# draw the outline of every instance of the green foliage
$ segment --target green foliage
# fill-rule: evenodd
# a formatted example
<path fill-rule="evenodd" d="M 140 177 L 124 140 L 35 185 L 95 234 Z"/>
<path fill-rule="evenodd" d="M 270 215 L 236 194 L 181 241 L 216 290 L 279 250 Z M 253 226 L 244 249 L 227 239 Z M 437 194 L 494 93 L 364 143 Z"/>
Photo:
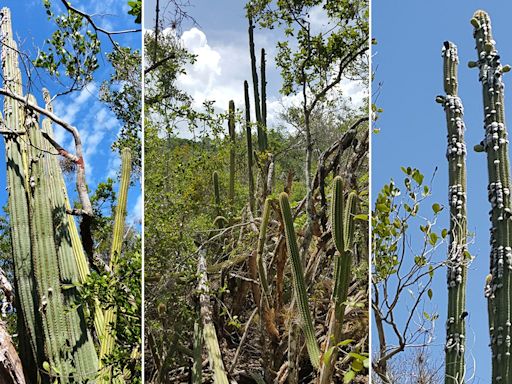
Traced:
<path fill-rule="evenodd" d="M 34 61 L 34 65 L 45 69 L 53 76 L 59 77 L 63 74 L 73 80 L 71 87 L 75 89 L 80 89 L 93 80 L 94 72 L 98 69 L 99 65 L 97 57 L 101 50 L 101 44 L 96 32 L 92 30 L 89 24 L 85 18 L 73 11 L 69 10 L 66 15 L 57 15 L 53 9 L 51 0 L 42 0 L 49 20 L 53 20 L 56 24 L 57 28 L 52 35 L 46 42 L 47 46 L 47 51 L 40 51 L 37 58 Z"/>
<path fill-rule="evenodd" d="M 368 17 L 369 13 L 368 2 L 364 0 L 329 1 L 317 0 L 310 0 L 298 1 L 291 3 L 286 1 L 258 0 L 250 2 L 247 6 L 247 14 L 255 17 L 262 27 L 271 29 L 277 26 L 283 27 L 288 40 L 278 42 L 277 47 L 276 65 L 281 69 L 281 76 L 283 80 L 281 92 L 286 95 L 297 92 L 297 87 L 300 91 L 305 84 L 314 95 L 320 95 L 326 87 L 332 76 L 336 77 L 338 72 L 344 72 L 361 75 L 365 70 L 357 60 L 368 47 L 369 30 Z M 333 23 L 327 30 L 315 33 L 312 29 L 307 16 L 313 7 L 320 8 Z"/>
<path fill-rule="evenodd" d="M 142 383 L 141 376 L 141 334 L 142 318 L 141 314 L 142 304 L 142 296 L 141 287 L 142 271 L 141 242 L 140 235 L 128 232 L 123 245 L 123 256 L 119 258 L 118 263 L 120 274 L 113 276 L 105 272 L 101 274 L 93 272 L 82 285 L 78 286 L 78 290 L 80 297 L 79 303 L 88 303 L 91 309 L 94 305 L 95 298 L 99 298 L 102 309 L 118 307 L 118 313 L 115 331 L 115 347 L 112 353 L 105 358 L 105 365 L 113 367 L 113 377 L 123 376 L 126 381 L 132 383 Z"/>
<path fill-rule="evenodd" d="M 130 6 L 130 10 L 128 12 L 129 15 L 135 16 L 135 23 L 140 24 L 141 24 L 142 12 L 142 0 L 129 0 L 128 3 L 129 8 Z"/>
<path fill-rule="evenodd" d="M 430 187 L 424 183 L 424 175 L 417 169 L 409 167 L 401 167 L 404 174 L 403 182 L 399 185 L 392 181 L 382 187 L 374 204 L 372 219 L 372 305 L 378 342 L 377 353 L 371 362 L 374 372 L 385 381 L 389 378 L 387 363 L 390 359 L 407 350 L 410 345 L 420 341 L 417 335 L 421 334 L 425 338 L 430 334 L 433 324 L 438 317 L 436 312 L 429 313 L 429 303 L 424 300 L 435 296 L 431 284 L 436 270 L 445 263 L 435 261 L 435 250 L 446 240 L 447 229 L 437 230 L 437 220 L 442 212 L 442 206 L 436 202 L 429 202 L 431 196 Z M 406 307 L 412 308 L 405 317 L 398 319 L 397 313 Z M 419 323 L 412 320 L 420 318 Z"/>
<path fill-rule="evenodd" d="M 375 202 L 375 206 L 372 216 L 373 253 L 374 269 L 372 273 L 372 278 L 377 283 L 386 279 L 396 273 L 400 262 L 401 242 L 409 230 L 411 223 L 418 215 L 421 203 L 430 196 L 430 189 L 427 185 L 423 185 L 424 176 L 418 169 L 402 167 L 402 171 L 407 175 L 403 180 L 404 189 L 400 188 L 392 181 L 381 189 Z M 444 238 L 440 232 L 436 232 L 433 224 L 440 212 L 440 203 L 432 203 L 433 219 L 417 226 L 423 234 L 424 240 L 430 247 L 438 246 L 438 239 Z M 431 264 L 422 262 L 417 264 L 421 268 L 428 268 Z M 421 259 L 427 250 L 417 257 Z"/>
<path fill-rule="evenodd" d="M 141 118 L 142 104 L 141 61 L 141 53 L 137 50 L 133 50 L 128 47 L 118 47 L 115 50 L 107 54 L 107 58 L 110 62 L 113 69 L 110 79 L 104 82 L 101 87 L 100 94 L 100 99 L 106 103 L 117 118 L 123 125 L 117 139 L 112 145 L 112 149 L 120 152 L 124 148 L 130 148 L 132 155 L 132 166 L 133 170 L 132 177 L 136 177 L 140 176 L 141 164 L 141 150 L 142 122 Z"/>

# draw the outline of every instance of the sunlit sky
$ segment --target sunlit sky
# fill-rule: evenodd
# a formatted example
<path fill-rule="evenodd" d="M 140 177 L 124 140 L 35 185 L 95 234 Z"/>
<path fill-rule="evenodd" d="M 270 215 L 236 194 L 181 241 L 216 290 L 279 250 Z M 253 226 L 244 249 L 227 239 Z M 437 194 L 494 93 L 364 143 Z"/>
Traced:
<path fill-rule="evenodd" d="M 178 86 L 188 92 L 193 98 L 195 107 L 200 107 L 205 100 L 215 100 L 215 106 L 218 111 L 226 111 L 230 99 L 234 100 L 237 108 L 243 109 L 244 98 L 243 89 L 244 79 L 249 82 L 252 103 L 252 82 L 248 38 L 248 22 L 245 16 L 245 1 L 218 0 L 213 3 L 207 0 L 191 1 L 193 5 L 185 10 L 194 18 L 196 23 L 186 19 L 181 28 L 183 44 L 193 53 L 198 55 L 196 64 L 187 68 L 187 74 L 179 79 Z M 279 29 L 263 30 L 256 28 L 254 34 L 258 69 L 261 48 L 265 48 L 267 57 L 267 99 L 268 121 L 270 127 L 277 125 L 280 112 L 284 106 L 298 105 L 302 96 L 282 96 L 279 92 L 281 85 L 280 72 L 275 65 L 274 58 L 277 52 L 276 48 L 277 40 L 284 38 Z M 344 95 L 351 97 L 354 104 L 360 106 L 363 99 L 367 94 L 365 89 L 358 83 L 346 80 L 342 84 Z M 144 0 L 144 29 L 155 29 L 155 0 Z M 313 30 L 321 30 L 329 20 L 316 8 L 309 17 Z M 165 1 L 160 1 L 161 15 L 171 15 L 166 12 Z M 164 29 L 170 27 L 170 16 L 159 28 Z"/>

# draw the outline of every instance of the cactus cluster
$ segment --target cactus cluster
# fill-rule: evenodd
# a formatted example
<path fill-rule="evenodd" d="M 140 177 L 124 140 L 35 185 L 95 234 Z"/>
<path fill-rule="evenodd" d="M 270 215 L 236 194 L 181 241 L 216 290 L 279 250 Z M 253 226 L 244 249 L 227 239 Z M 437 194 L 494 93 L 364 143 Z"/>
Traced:
<path fill-rule="evenodd" d="M 331 382 L 334 365 L 337 356 L 336 347 L 340 340 L 349 285 L 351 280 L 352 254 L 354 243 L 354 236 L 356 205 L 357 197 L 355 192 L 349 193 L 345 203 L 341 176 L 336 176 L 333 183 L 332 212 L 331 218 L 332 224 L 332 234 L 337 252 L 334 265 L 334 285 L 332 301 L 333 311 L 324 354 L 328 351 L 329 357 L 322 359 L 323 366 L 320 361 L 321 352 L 315 336 L 315 330 L 309 306 L 302 263 L 300 256 L 295 233 L 292 216 L 287 194 L 283 192 L 279 197 L 281 212 L 284 224 L 287 247 L 291 264 L 295 295 L 300 314 L 308 352 L 312 365 L 316 368 L 320 368 L 320 383 L 327 383 Z"/>
<path fill-rule="evenodd" d="M 491 277 L 487 283 L 486 290 L 489 306 L 489 320 L 492 356 L 492 383 L 507 383 L 512 380 L 511 333 L 511 308 L 510 293 L 512 289 L 512 242 L 510 183 L 510 170 L 507 132 L 505 124 L 504 101 L 504 85 L 502 79 L 502 74 L 510 70 L 510 66 L 502 66 L 492 35 L 490 19 L 487 13 L 483 11 L 477 11 L 471 20 L 474 30 L 478 60 L 470 65 L 479 69 L 479 79 L 483 88 L 484 122 L 485 136 L 481 145 L 487 154 L 487 159 L 489 179 L 488 196 L 491 207 L 490 217 L 491 225 L 491 237 L 490 271 Z"/>
<path fill-rule="evenodd" d="M 465 125 L 463 119 L 464 109 L 458 91 L 457 67 L 459 62 L 457 48 L 453 43 L 446 41 L 442 49 L 443 65 L 444 89 L 446 95 L 437 97 L 437 101 L 443 105 L 446 116 L 448 135 L 447 153 L 449 181 L 450 232 L 450 239 L 447 262 L 448 312 L 446 327 L 446 335 L 445 352 L 446 356 L 445 371 L 445 382 L 452 384 L 464 382 L 465 368 L 464 358 L 465 346 L 465 317 L 466 279 L 468 258 L 467 245 L 466 190 L 466 147 L 464 139 Z"/>
<path fill-rule="evenodd" d="M 101 357 L 106 357 L 113 349 L 115 338 L 111 328 L 115 326 L 115 307 L 103 311 L 96 297 L 92 309 L 80 303 L 77 287 L 86 280 L 90 274 L 89 266 L 72 211 L 58 157 L 65 152 L 53 138 L 52 121 L 46 117 L 39 126 L 40 116 L 33 110 L 44 111 L 51 117 L 53 113 L 49 92 L 43 88 L 43 98 L 46 104 L 45 109 L 38 107 L 36 99 L 31 95 L 23 96 L 22 79 L 18 64 L 18 48 L 13 38 L 10 10 L 3 7 L 0 12 L 0 29 L 3 46 L 1 58 L 4 88 L 17 97 L 4 96 L 3 135 L 6 147 L 7 175 L 9 196 L 8 206 L 11 228 L 12 249 L 17 299 L 18 333 L 25 336 L 20 339 L 20 348 L 26 377 L 29 382 L 46 383 L 85 383 L 102 382 L 106 377 L 98 375 L 101 364 L 87 319 L 92 315 Z M 110 270 L 115 274 L 123 237 L 127 193 L 130 177 L 131 156 L 128 148 L 122 151 L 123 165 L 121 185 L 116 213 Z M 115 378 L 114 382 L 124 382 L 123 378 Z M 106 381 L 111 382 L 108 373 Z"/>
<path fill-rule="evenodd" d="M 356 212 L 356 203 L 357 197 L 355 192 L 350 192 L 345 203 L 342 178 L 338 175 L 333 182 L 333 186 L 331 212 L 332 234 L 336 250 L 334 270 L 335 274 L 334 278 L 335 284 L 333 291 L 332 303 L 334 304 L 334 309 L 327 337 L 327 341 L 325 349 L 322 369 L 320 375 L 320 383 L 331 383 L 332 374 L 337 357 L 337 351 L 336 346 L 341 340 L 342 328 L 348 293 L 349 285 L 351 281 L 352 256 L 354 244 L 354 232 L 355 224 L 354 219 Z"/>
<path fill-rule="evenodd" d="M 64 285 L 73 285 L 79 282 L 79 269 L 69 230 L 71 218 L 66 213 L 66 197 L 63 187 L 64 183 L 61 172 L 55 161 L 55 154 L 43 149 L 50 147 L 39 126 L 39 117 L 21 103 L 9 97 L 4 97 L 4 125 L 10 133 L 5 134 L 9 199 L 8 205 L 11 223 L 12 246 L 15 270 L 15 283 L 18 296 L 17 311 L 20 318 L 19 333 L 27 335 L 29 347 L 24 356 L 27 378 L 49 384 L 57 379 L 62 383 L 93 381 L 97 375 L 98 359 L 92 337 L 86 326 L 84 308 L 76 305 L 77 293 L 75 288 L 63 289 Z M 22 94 L 21 74 L 18 65 L 17 47 L 12 34 L 10 10 L 1 8 L 2 68 L 5 88 L 18 95 Z M 47 120 L 43 125 L 47 135 L 52 135 Z M 35 99 L 29 95 L 28 100 L 35 105 Z"/>

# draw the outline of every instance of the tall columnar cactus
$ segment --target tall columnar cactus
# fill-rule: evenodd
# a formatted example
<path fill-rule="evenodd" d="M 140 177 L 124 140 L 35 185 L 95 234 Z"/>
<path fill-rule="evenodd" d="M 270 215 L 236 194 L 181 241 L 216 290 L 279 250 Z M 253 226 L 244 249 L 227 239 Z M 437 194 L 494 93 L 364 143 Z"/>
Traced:
<path fill-rule="evenodd" d="M 299 253 L 293 222 L 291 210 L 287 194 L 283 192 L 279 197 L 280 206 L 285 229 L 286 241 L 291 264 L 295 295 L 298 305 L 300 314 L 302 321 L 302 325 L 305 336 L 307 348 L 311 363 L 315 368 L 319 368 L 320 356 L 320 349 L 315 334 L 315 330 L 311 314 L 309 307 L 304 275 L 303 267 Z"/>
<path fill-rule="evenodd" d="M 255 112 L 256 120 L 259 126 L 261 119 L 261 113 L 260 102 L 258 74 L 257 71 L 256 57 L 254 41 L 254 27 L 252 17 L 249 13 L 248 19 L 249 21 L 249 26 L 248 30 L 249 36 L 249 45 L 251 64 L 251 68 L 253 84 L 254 100 Z M 259 132 L 259 127 L 258 130 L 258 142 L 260 145 Z"/>
<path fill-rule="evenodd" d="M 257 260 L 258 272 L 262 289 L 264 293 L 264 297 L 266 301 L 269 301 L 270 289 L 268 283 L 264 258 L 264 248 L 266 237 L 268 224 L 270 216 L 270 210 L 271 210 L 269 197 L 265 201 L 264 206 L 258 239 L 257 250 Z"/>
<path fill-rule="evenodd" d="M 33 373 L 27 376 L 34 381 L 38 372 L 36 367 L 41 367 L 44 360 L 41 333 L 37 326 L 40 321 L 36 308 L 38 307 L 36 288 L 33 278 L 33 268 L 31 258 L 30 223 L 30 214 L 28 201 L 30 188 L 28 172 L 27 133 L 23 123 L 23 113 L 20 103 L 10 98 L 4 98 L 4 123 L 6 129 L 14 131 L 12 135 L 4 135 L 7 165 L 7 176 L 9 197 L 8 201 L 11 229 L 11 241 L 14 257 L 15 285 L 17 294 L 18 332 L 27 335 L 31 352 L 28 356 L 22 354 L 22 359 L 27 363 L 33 358 L 35 367 L 25 368 Z M 22 94 L 21 75 L 18 67 L 17 56 L 17 43 L 12 39 L 11 17 L 10 10 L 2 7 L 1 14 L 1 33 L 3 38 L 2 53 L 2 65 L 4 86 L 14 92 Z M 20 140 L 19 135 L 22 135 L 24 140 Z"/>
<path fill-rule="evenodd" d="M 229 191 L 229 200 L 231 205 L 235 204 L 234 203 L 235 187 L 235 150 L 236 143 L 235 120 L 235 111 L 234 100 L 229 100 L 228 127 L 230 139 L 230 168 Z"/>
<path fill-rule="evenodd" d="M 504 101 L 504 85 L 502 79 L 502 74 L 510 70 L 510 66 L 502 66 L 492 35 L 490 19 L 487 13 L 483 11 L 477 11 L 471 20 L 474 30 L 474 34 L 478 56 L 477 62 L 470 62 L 470 66 L 479 66 L 479 76 L 483 89 L 484 119 L 485 137 L 482 143 L 482 147 L 487 153 L 489 179 L 488 194 L 492 209 L 490 214 L 491 230 L 490 278 L 486 287 L 486 293 L 489 303 L 489 319 L 493 367 L 492 378 L 492 383 L 508 383 L 512 381 L 511 330 L 511 304 L 510 296 L 512 289 L 512 251 L 511 202 L 510 195 L 511 187 L 507 132 L 505 124 Z"/>
<path fill-rule="evenodd" d="M 341 340 L 342 328 L 349 286 L 351 281 L 352 256 L 352 252 L 354 241 L 354 234 L 357 197 L 354 191 L 349 194 L 345 205 L 342 177 L 338 176 L 334 178 L 331 210 L 332 234 L 337 252 L 334 265 L 335 275 L 335 282 L 333 293 L 332 301 L 334 305 L 334 310 L 329 329 L 323 360 L 323 364 L 320 375 L 320 383 L 325 384 L 330 383 L 332 379 L 332 375 L 337 356 L 337 351 L 336 346 Z"/>
<path fill-rule="evenodd" d="M 72 244 L 68 232 L 68 219 L 59 175 L 52 173 L 53 154 L 40 150 L 47 145 L 38 125 L 39 117 L 11 98 L 4 97 L 5 126 L 14 133 L 5 135 L 12 244 L 16 282 L 20 334 L 29 340 L 30 350 L 24 358 L 25 363 L 32 362 L 37 366 L 26 367 L 29 379 L 44 383 L 93 382 L 97 374 L 98 361 L 92 338 L 86 327 L 85 315 L 82 307 L 74 305 L 76 301 L 76 289 L 63 289 L 63 284 L 73 284 L 78 282 L 78 270 Z M 18 66 L 17 48 L 12 36 L 10 11 L 4 7 L 1 11 L 1 31 L 3 40 L 2 63 L 4 87 L 18 95 L 22 95 L 21 76 Z M 35 100 L 29 97 L 30 102 L 34 104 Z"/>
<path fill-rule="evenodd" d="M 265 151 L 267 148 L 266 127 L 266 95 L 265 60 L 265 52 L 262 48 L 261 55 L 261 82 L 262 98 L 261 102 L 265 104 L 263 107 L 260 103 L 260 97 L 258 76 L 254 40 L 254 27 L 251 15 L 249 13 L 249 43 L 252 75 L 254 96 L 255 112 L 257 125 L 258 147 L 259 151 Z"/>
<path fill-rule="evenodd" d="M 73 250 L 77 267 L 78 275 L 78 282 L 83 283 L 90 274 L 89 265 L 83 249 L 75 220 L 73 216 L 68 216 L 66 221 L 70 240 Z M 48 160 L 49 171 L 55 179 L 61 182 L 52 186 L 58 190 L 61 190 L 63 195 L 63 206 L 68 212 L 71 208 L 61 167 L 56 156 L 50 156 Z M 56 151 L 48 140 L 54 140 L 54 135 L 51 120 L 45 117 L 42 122 L 42 127 L 41 131 L 44 137 L 49 139 L 44 141 L 43 150 L 50 153 Z M 94 323 L 96 334 L 100 339 L 103 333 L 104 323 L 103 311 L 97 298 L 95 299 L 95 304 L 93 309 Z M 53 113 L 53 108 L 51 102 L 51 98 L 48 90 L 43 87 L 43 97 L 46 103 L 45 109 Z"/>
<path fill-rule="evenodd" d="M 248 176 L 249 192 L 249 205 L 251 210 L 254 214 L 255 206 L 255 194 L 254 187 L 253 164 L 253 155 L 252 138 L 250 118 L 250 110 L 249 89 L 248 82 L 244 80 L 245 114 L 246 132 L 247 146 Z"/>
<path fill-rule="evenodd" d="M 267 126 L 267 112 L 266 89 L 267 84 L 266 79 L 266 59 L 265 50 L 263 47 L 261 50 L 261 64 L 260 68 L 261 78 L 261 120 L 258 125 L 258 134 L 259 150 L 264 152 L 268 148 L 266 128 Z"/>
<path fill-rule="evenodd" d="M 213 181 L 214 193 L 214 202 L 217 216 L 221 216 L 221 211 L 220 192 L 219 177 L 217 172 L 215 171 L 214 170 L 212 177 Z"/>
<path fill-rule="evenodd" d="M 62 382 L 85 381 L 95 378 L 98 361 L 92 338 L 86 326 L 83 306 L 70 310 L 75 305 L 77 296 L 74 288 L 63 289 L 62 284 L 76 284 L 78 280 L 78 271 L 75 257 L 69 236 L 64 196 L 60 188 L 60 180 L 50 173 L 49 156 L 56 156 L 41 152 L 44 140 L 38 125 L 38 116 L 32 114 L 27 110 L 25 114 L 25 121 L 30 139 L 29 158 L 30 164 L 29 168 L 31 195 L 31 228 L 32 254 L 35 281 L 38 294 L 39 305 L 46 356 L 45 360 L 50 379 L 58 376 Z M 31 102 L 35 105 L 35 98 Z"/>
<path fill-rule="evenodd" d="M 121 253 L 124 234 L 128 191 L 130 182 L 131 166 L 131 152 L 129 148 L 124 148 L 121 153 L 122 164 L 117 206 L 115 212 L 114 224 L 109 266 L 115 277 L 120 273 L 118 263 Z M 103 373 L 100 378 L 100 382 L 109 383 L 114 379 L 114 382 L 122 382 L 121 378 L 112 378 L 111 368 L 103 366 L 103 359 L 113 352 L 115 341 L 115 332 L 117 312 L 117 308 L 107 308 L 104 314 L 104 328 L 102 336 L 100 340 L 100 367 L 104 368 Z"/>
<path fill-rule="evenodd" d="M 446 356 L 445 369 L 445 383 L 455 384 L 464 382 L 465 368 L 464 356 L 465 346 L 465 305 L 468 256 L 467 247 L 466 187 L 466 148 L 464 137 L 463 105 L 458 95 L 457 67 L 458 61 L 457 47 L 452 43 L 447 41 L 442 48 L 444 88 L 446 95 L 437 97 L 436 101 L 443 105 L 446 116 L 448 135 L 448 145 L 447 152 L 449 183 L 450 229 L 450 241 L 447 260 L 448 308 L 445 351 Z"/>

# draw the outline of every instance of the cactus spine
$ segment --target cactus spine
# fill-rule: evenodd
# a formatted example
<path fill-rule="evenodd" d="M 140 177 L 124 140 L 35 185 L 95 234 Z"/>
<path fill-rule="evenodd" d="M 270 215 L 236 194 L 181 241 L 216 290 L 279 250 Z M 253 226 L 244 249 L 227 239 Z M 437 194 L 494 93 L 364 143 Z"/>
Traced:
<path fill-rule="evenodd" d="M 129 148 L 124 148 L 121 153 L 122 164 L 121 173 L 121 177 L 118 196 L 118 204 L 116 208 L 114 221 L 113 236 L 110 258 L 110 268 L 115 276 L 120 272 L 118 269 L 118 261 L 121 254 L 124 232 L 128 191 L 129 187 L 131 170 L 131 152 Z M 113 378 L 111 368 L 103 367 L 103 359 L 113 352 L 115 341 L 115 332 L 117 312 L 117 308 L 106 308 L 104 315 L 104 327 L 102 337 L 100 340 L 100 368 L 103 368 L 103 372 L 100 378 L 100 382 L 110 383 L 114 378 L 114 382 L 125 382 L 121 377 Z"/>
<path fill-rule="evenodd" d="M 490 19 L 487 13 L 483 11 L 476 11 L 471 21 L 474 28 L 474 34 L 478 56 L 479 79 L 483 88 L 484 120 L 485 137 L 482 144 L 487 153 L 489 180 L 488 195 L 491 206 L 491 237 L 490 272 L 491 276 L 485 290 L 489 303 L 489 319 L 493 367 L 492 378 L 492 383 L 507 383 L 512 381 L 511 362 L 511 320 L 510 316 L 511 308 L 510 293 L 512 289 L 511 278 L 512 263 L 511 230 L 510 172 L 507 133 L 505 124 L 504 105 L 504 85 L 502 81 L 502 74 L 510 69 L 501 65 L 499 56 L 492 35 Z"/>
<path fill-rule="evenodd" d="M 337 356 L 337 351 L 336 346 L 340 342 L 349 285 L 351 281 L 352 253 L 354 238 L 354 217 L 356 213 L 356 203 L 357 197 L 354 191 L 348 195 L 345 208 L 343 185 L 342 178 L 338 175 L 333 182 L 333 188 L 331 210 L 332 234 L 337 252 L 334 265 L 335 275 L 335 282 L 332 301 L 334 305 L 334 312 L 330 324 L 324 356 L 322 369 L 320 375 L 320 383 L 325 384 L 330 383 L 332 379 L 332 375 Z"/>
<path fill-rule="evenodd" d="M 286 241 L 291 264 L 295 295 L 298 305 L 306 341 L 307 348 L 311 363 L 315 368 L 319 367 L 320 352 L 318 344 L 316 339 L 314 326 L 308 303 L 308 299 L 305 282 L 303 268 L 300 256 L 293 224 L 293 220 L 287 193 L 282 192 L 279 197 L 279 201 L 285 230 Z"/>
<path fill-rule="evenodd" d="M 230 168 L 229 191 L 229 200 L 232 207 L 234 203 L 235 187 L 235 149 L 236 143 L 235 120 L 235 111 L 234 100 L 229 100 L 228 126 L 230 139 Z"/>
<path fill-rule="evenodd" d="M 465 318 L 463 314 L 465 310 L 467 269 L 467 228 L 466 205 L 466 147 L 464 139 L 465 125 L 463 119 L 463 106 L 458 94 L 457 67 L 459 63 L 456 44 L 446 41 L 442 49 L 444 86 L 445 96 L 438 96 L 436 100 L 443 105 L 446 114 L 448 143 L 447 152 L 449 183 L 450 229 L 450 239 L 447 263 L 448 307 L 445 352 L 446 357 L 445 370 L 445 383 L 454 384 L 464 382 L 465 368 L 464 354 L 465 348 Z"/>
<path fill-rule="evenodd" d="M 25 356 L 24 361 L 32 361 L 38 366 L 29 368 L 28 377 L 43 383 L 53 382 L 57 379 L 62 383 L 93 381 L 97 374 L 98 361 L 92 338 L 86 327 L 84 308 L 73 305 L 76 301 L 76 289 L 63 289 L 62 284 L 77 283 L 78 271 L 75 255 L 68 231 L 68 220 L 60 176 L 53 168 L 54 155 L 40 149 L 48 146 L 38 125 L 39 117 L 9 97 L 4 97 L 5 124 L 14 133 L 5 135 L 9 197 L 9 209 L 12 231 L 12 245 L 18 297 L 18 314 L 20 318 L 20 334 L 27 335 L 32 356 Z M 12 37 L 11 18 L 9 9 L 2 8 L 1 30 L 3 38 L 2 63 L 4 86 L 18 95 L 22 95 L 21 76 L 17 61 L 17 49 Z M 29 101 L 35 104 L 34 97 L 28 96 Z"/>
<path fill-rule="evenodd" d="M 255 207 L 254 181 L 253 172 L 253 157 L 252 138 L 250 118 L 250 110 L 249 89 L 248 82 L 244 80 L 244 87 L 245 109 L 246 130 L 247 144 L 248 175 L 249 191 L 249 205 L 252 213 L 254 213 Z"/>

